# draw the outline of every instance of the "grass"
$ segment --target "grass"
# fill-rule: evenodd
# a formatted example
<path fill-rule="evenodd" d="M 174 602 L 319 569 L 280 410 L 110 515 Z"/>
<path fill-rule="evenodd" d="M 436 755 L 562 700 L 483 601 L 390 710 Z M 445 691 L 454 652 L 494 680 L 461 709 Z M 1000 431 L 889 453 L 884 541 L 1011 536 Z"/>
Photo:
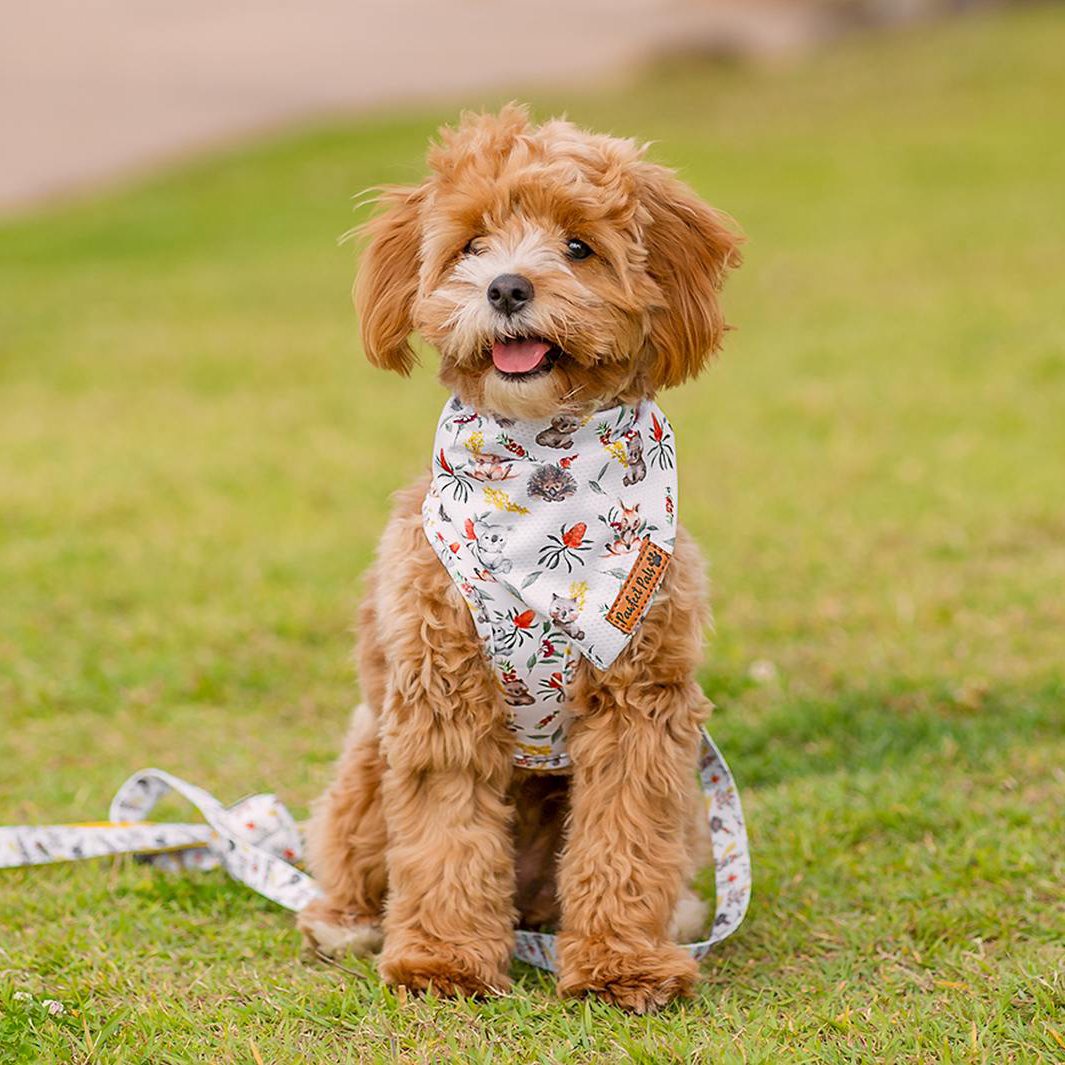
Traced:
<path fill-rule="evenodd" d="M 674 65 L 623 91 L 543 104 L 589 124 L 648 138 L 703 193 L 741 220 L 750 238 L 748 261 L 726 293 L 736 331 L 711 374 L 663 400 L 682 441 L 682 513 L 713 559 L 717 631 L 702 680 L 718 707 L 713 728 L 745 790 L 757 886 L 748 923 L 710 959 L 698 999 L 650 1018 L 626 1018 L 595 1002 L 558 1004 L 548 978 L 519 966 L 513 995 L 484 1005 L 398 998 L 371 974 L 301 965 L 291 918 L 217 874 L 172 878 L 119 862 L 0 873 L 0 1057 L 4 1062 L 399 1061 L 1030 1062 L 1065 1058 L 1065 752 L 1064 267 L 1065 207 L 1065 15 L 1035 8 L 850 44 L 796 66 L 768 71 Z M 334 240 L 351 222 L 348 197 L 364 186 L 418 175 L 425 137 L 446 113 L 322 128 L 194 164 L 145 184 L 5 224 L 0 239 L 0 823 L 102 817 L 113 789 L 135 768 L 156 763 L 228 797 L 274 788 L 301 814 L 327 777 L 355 691 L 347 635 L 360 578 L 385 515 L 387 494 L 422 468 L 442 396 L 428 369 L 407 383 L 372 372 L 359 358 L 347 295 L 352 253 Z"/>

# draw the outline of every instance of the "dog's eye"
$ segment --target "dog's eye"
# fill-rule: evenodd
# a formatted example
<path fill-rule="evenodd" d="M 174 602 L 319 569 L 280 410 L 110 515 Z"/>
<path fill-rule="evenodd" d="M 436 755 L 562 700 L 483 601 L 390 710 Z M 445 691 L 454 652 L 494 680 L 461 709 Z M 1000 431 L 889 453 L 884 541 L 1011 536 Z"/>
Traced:
<path fill-rule="evenodd" d="M 462 253 L 464 256 L 481 254 L 482 248 L 478 242 L 478 238 L 471 238 L 462 249 Z"/>
<path fill-rule="evenodd" d="M 582 260 L 587 258 L 593 254 L 592 249 L 583 241 L 577 238 L 568 238 L 566 242 L 567 256 L 574 260 Z"/>

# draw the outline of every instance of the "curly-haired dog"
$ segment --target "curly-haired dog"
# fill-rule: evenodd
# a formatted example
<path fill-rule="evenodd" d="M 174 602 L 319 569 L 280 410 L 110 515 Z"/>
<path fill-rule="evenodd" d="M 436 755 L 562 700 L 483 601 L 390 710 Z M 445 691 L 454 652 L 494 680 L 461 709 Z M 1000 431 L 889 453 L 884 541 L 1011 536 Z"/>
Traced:
<path fill-rule="evenodd" d="M 386 982 L 446 994 L 485 994 L 505 990 L 516 922 L 559 925 L 559 990 L 564 996 L 594 992 L 623 1007 L 643 1011 L 690 992 L 698 966 L 676 940 L 694 936 L 705 913 L 687 884 L 706 851 L 706 827 L 694 772 L 707 701 L 695 678 L 707 615 L 703 564 L 693 540 L 677 528 L 672 561 L 640 625 L 608 669 L 578 655 L 566 685 L 568 771 L 555 775 L 514 767 L 513 712 L 481 644 L 470 601 L 427 538 L 422 512 L 427 480 L 400 493 L 369 578 L 359 617 L 359 660 L 364 701 L 355 714 L 334 782 L 316 806 L 310 837 L 311 866 L 326 893 L 299 916 L 307 943 L 326 953 L 382 949 L 378 966 Z M 512 104 L 496 115 L 467 116 L 430 148 L 428 177 L 417 186 L 388 188 L 369 230 L 355 293 L 365 351 L 372 364 L 407 375 L 415 360 L 408 338 L 416 330 L 440 353 L 440 378 L 462 410 L 489 411 L 506 426 L 536 421 L 558 429 L 543 444 L 560 449 L 572 430 L 595 432 L 595 413 L 620 406 L 635 409 L 702 370 L 726 332 L 717 297 L 728 268 L 738 263 L 738 236 L 730 223 L 630 140 L 588 133 L 563 120 L 532 125 L 525 110 Z M 573 478 L 568 463 L 544 453 L 523 504 L 501 502 L 514 482 L 470 482 L 472 491 L 497 501 L 502 518 L 540 506 L 556 526 Z M 614 550 L 595 555 L 589 571 L 636 557 L 603 519 Z M 595 553 L 576 551 L 594 524 L 566 519 L 575 566 Z M 514 614 L 509 638 L 522 639 L 528 616 Z M 608 462 L 618 447 L 602 437 Z"/>

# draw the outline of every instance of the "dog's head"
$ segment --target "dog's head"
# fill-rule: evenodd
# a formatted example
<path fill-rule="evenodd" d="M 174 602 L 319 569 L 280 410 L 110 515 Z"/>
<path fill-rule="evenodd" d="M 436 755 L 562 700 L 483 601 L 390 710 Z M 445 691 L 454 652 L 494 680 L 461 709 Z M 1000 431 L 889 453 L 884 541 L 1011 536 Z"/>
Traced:
<path fill-rule="evenodd" d="M 668 169 L 643 160 L 641 148 L 631 140 L 587 133 L 560 119 L 533 127 L 524 108 L 510 104 L 497 115 L 466 115 L 456 129 L 445 128 L 429 153 L 430 176 L 419 186 L 386 188 L 381 197 L 382 210 L 366 227 L 369 238 L 355 290 L 365 352 L 372 363 L 406 374 L 415 362 L 408 338 L 415 329 L 441 353 L 441 381 L 466 402 L 511 418 L 545 418 L 561 412 L 586 413 L 618 401 L 630 402 L 696 375 L 719 345 L 726 329 L 717 297 L 728 268 L 739 263 L 739 238 L 726 217 L 706 205 Z"/>

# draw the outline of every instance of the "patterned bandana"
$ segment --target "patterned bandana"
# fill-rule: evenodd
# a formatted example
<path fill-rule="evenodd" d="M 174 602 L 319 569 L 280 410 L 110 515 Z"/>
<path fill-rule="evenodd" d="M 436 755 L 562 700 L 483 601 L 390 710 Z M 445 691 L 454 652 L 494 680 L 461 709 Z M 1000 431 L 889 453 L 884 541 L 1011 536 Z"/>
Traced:
<path fill-rule="evenodd" d="M 677 483 L 673 432 L 661 410 L 652 402 L 609 408 L 585 418 L 564 414 L 543 422 L 516 422 L 478 411 L 452 397 L 440 418 L 434 444 L 433 477 L 423 505 L 423 523 L 428 539 L 467 602 L 511 713 L 517 739 L 516 764 L 533 769 L 556 769 L 570 764 L 565 747 L 567 684 L 581 655 L 603 670 L 621 654 L 648 609 L 672 555 L 676 532 Z"/>

